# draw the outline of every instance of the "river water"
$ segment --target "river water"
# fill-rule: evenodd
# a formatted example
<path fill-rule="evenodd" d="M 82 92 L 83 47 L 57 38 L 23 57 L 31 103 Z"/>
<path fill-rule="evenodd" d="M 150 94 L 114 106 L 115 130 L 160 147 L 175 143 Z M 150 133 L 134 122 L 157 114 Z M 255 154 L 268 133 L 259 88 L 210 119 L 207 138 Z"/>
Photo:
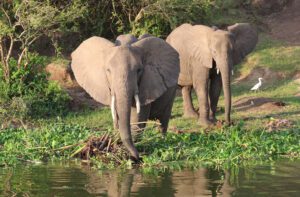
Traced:
<path fill-rule="evenodd" d="M 89 167 L 72 162 L 66 163 L 53 163 L 34 165 L 22 165 L 12 168 L 0 168 L 0 196 L 62 196 L 66 197 L 85 196 L 139 196 L 146 197 L 160 196 L 164 197 L 173 196 L 187 197 L 192 196 L 290 196 L 300 196 L 300 160 L 296 161 L 281 161 L 283 160 L 261 165 L 241 167 L 234 166 L 224 170 L 209 168 L 186 169 L 170 171 L 145 173 L 140 171 L 142 169 L 101 171 L 93 169 Z"/>

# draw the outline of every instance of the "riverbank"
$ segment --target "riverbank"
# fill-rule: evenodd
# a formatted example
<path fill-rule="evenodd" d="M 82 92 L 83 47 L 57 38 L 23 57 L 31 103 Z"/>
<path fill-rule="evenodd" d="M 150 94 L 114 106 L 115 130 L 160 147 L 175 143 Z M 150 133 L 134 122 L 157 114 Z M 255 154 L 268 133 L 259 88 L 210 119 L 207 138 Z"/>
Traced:
<path fill-rule="evenodd" d="M 229 127 L 222 124 L 224 109 L 223 98 L 221 97 L 217 116 L 220 121 L 216 126 L 209 129 L 200 128 L 195 119 L 187 119 L 182 117 L 182 99 L 180 94 L 176 97 L 173 109 L 167 136 L 163 138 L 151 123 L 138 137 L 136 144 L 143 157 L 142 167 L 170 167 L 174 165 L 194 165 L 205 164 L 217 166 L 224 166 L 229 163 L 234 164 L 264 160 L 272 160 L 279 157 L 290 158 L 300 157 L 300 91 L 299 87 L 300 71 L 300 48 L 296 43 L 291 44 L 276 40 L 268 35 L 261 34 L 259 43 L 254 52 L 250 54 L 244 62 L 234 68 L 235 72 L 232 83 L 233 103 L 232 117 L 234 125 Z M 113 168 L 117 166 L 132 167 L 127 153 L 118 142 L 118 138 L 113 129 L 111 117 L 109 109 L 101 106 L 89 101 L 84 105 L 77 107 L 79 101 L 87 101 L 87 96 L 81 91 L 77 91 L 77 86 L 67 86 L 67 91 L 72 97 L 71 93 L 80 96 L 74 109 L 56 116 L 52 114 L 44 117 L 34 117 L 16 118 L 19 114 L 14 114 L 12 119 L 7 118 L 4 122 L 0 122 L 0 166 L 6 166 L 15 165 L 21 162 L 36 163 L 52 160 L 66 160 L 78 158 L 84 158 L 85 163 L 87 159 L 99 168 Z M 263 78 L 263 85 L 260 91 L 251 93 L 250 88 L 257 82 L 258 76 Z M 94 151 L 93 139 L 98 139 L 98 142 L 106 142 L 103 149 Z M 68 61 L 62 60 L 62 67 L 65 68 Z M 197 108 L 196 98 L 194 94 L 194 103 Z"/>
<path fill-rule="evenodd" d="M 194 119 L 182 118 L 182 100 L 180 96 L 176 97 L 173 109 L 168 133 L 164 139 L 152 124 L 141 133 L 136 144 L 143 157 L 143 166 L 154 167 L 171 165 L 177 163 L 196 165 L 200 163 L 206 163 L 214 165 L 224 165 L 228 162 L 235 163 L 247 161 L 273 159 L 279 157 L 295 158 L 300 156 L 300 125 L 299 112 L 300 106 L 298 76 L 300 68 L 300 60 L 298 55 L 300 50 L 299 46 L 288 46 L 263 37 L 255 52 L 250 55 L 244 63 L 236 67 L 236 76 L 232 85 L 233 91 L 233 117 L 234 125 L 230 127 L 224 126 L 219 122 L 215 127 L 208 129 L 201 128 Z M 105 107 L 94 109 L 87 109 L 74 112 L 69 112 L 62 116 L 27 120 L 18 126 L 12 125 L 0 131 L 0 165 L 14 165 L 20 162 L 38 162 L 52 160 L 72 159 L 78 157 L 79 153 L 92 137 L 100 137 L 105 134 L 115 137 L 109 110 Z M 101 168 L 109 168 L 117 166 L 130 166 L 127 153 L 120 147 L 120 152 L 103 151 L 97 155 L 107 159 L 91 159 Z M 258 77 L 265 78 L 261 92 L 249 92 L 250 87 L 255 83 Z M 223 120 L 223 98 L 219 106 L 218 119 Z M 194 101 L 197 107 L 195 96 Z"/>
<path fill-rule="evenodd" d="M 300 154 L 300 116 L 299 81 L 300 60 L 298 55 L 300 48 L 296 46 L 288 46 L 261 35 L 261 41 L 254 52 L 247 58 L 245 62 L 235 68 L 236 72 L 232 86 L 233 90 L 233 126 L 228 127 L 219 122 L 214 128 L 206 129 L 199 127 L 196 120 L 182 118 L 182 100 L 180 96 L 176 97 L 170 122 L 168 134 L 164 138 L 155 128 L 152 123 L 138 136 L 136 144 L 143 157 L 142 167 L 171 167 L 175 165 L 201 165 L 206 164 L 216 166 L 225 166 L 229 163 L 234 164 L 245 162 L 272 160 L 280 157 L 289 158 L 298 158 Z M 33 163 L 54 160 L 67 160 L 82 157 L 81 151 L 90 143 L 92 138 L 100 138 L 106 135 L 107 148 L 95 156 L 89 155 L 90 161 L 99 168 L 113 168 L 117 166 L 132 167 L 131 163 L 126 152 L 121 146 L 111 152 L 112 140 L 118 145 L 118 137 L 114 133 L 109 109 L 105 107 L 94 109 L 85 108 L 78 111 L 68 112 L 63 116 L 26 120 L 23 126 L 16 128 L 12 125 L 0 132 L 0 165 L 5 166 L 25 162 Z M 255 84 L 258 77 L 264 77 L 262 89 L 258 92 L 249 92 L 250 88 Z M 221 98 L 217 119 L 223 120 L 223 98 Z M 197 107 L 195 95 L 194 102 Z M 111 141 L 110 146 L 107 141 Z"/>

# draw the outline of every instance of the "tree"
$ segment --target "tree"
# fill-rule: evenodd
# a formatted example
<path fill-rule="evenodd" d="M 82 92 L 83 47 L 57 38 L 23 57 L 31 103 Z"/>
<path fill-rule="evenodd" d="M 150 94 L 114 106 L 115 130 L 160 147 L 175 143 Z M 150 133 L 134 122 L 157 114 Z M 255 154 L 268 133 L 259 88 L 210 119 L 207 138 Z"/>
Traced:
<path fill-rule="evenodd" d="M 0 3 L 0 64 L 3 74 L 3 78 L 8 84 L 10 80 L 10 60 L 12 57 L 13 50 L 18 51 L 17 60 L 17 65 L 18 69 L 22 66 L 27 66 L 28 62 L 27 54 L 30 48 L 35 41 L 43 35 L 49 36 L 54 43 L 56 35 L 62 33 L 70 31 L 77 31 L 79 26 L 78 19 L 82 18 L 86 12 L 86 7 L 80 0 L 64 1 L 64 3 L 58 4 L 52 3 L 55 1 L 43 0 L 13 0 L 15 1 L 5 0 Z"/>

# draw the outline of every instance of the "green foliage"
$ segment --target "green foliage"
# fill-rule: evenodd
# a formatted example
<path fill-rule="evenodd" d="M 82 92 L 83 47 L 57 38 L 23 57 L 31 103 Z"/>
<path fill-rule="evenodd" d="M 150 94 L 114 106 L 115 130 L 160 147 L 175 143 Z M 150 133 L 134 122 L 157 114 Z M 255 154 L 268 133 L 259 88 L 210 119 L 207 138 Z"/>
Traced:
<path fill-rule="evenodd" d="M 64 113 L 68 110 L 68 103 L 70 99 L 69 95 L 65 92 L 58 83 L 54 82 L 49 82 L 46 87 L 39 92 L 33 92 L 30 94 L 24 96 L 24 98 L 30 108 L 29 114 L 31 117 L 38 118 L 45 116 L 60 115 Z"/>
<path fill-rule="evenodd" d="M 8 95 L 10 98 L 15 97 L 31 94 L 36 92 L 40 92 L 43 89 L 45 89 L 48 82 L 47 79 L 47 74 L 44 70 L 45 66 L 48 62 L 46 57 L 39 56 L 38 54 L 29 54 L 28 57 L 29 64 L 27 65 L 22 64 L 19 68 L 15 59 L 11 58 L 10 61 L 10 66 L 11 74 L 10 85 Z"/>
<path fill-rule="evenodd" d="M 300 53 L 300 46 L 285 46 L 277 41 L 271 40 L 267 35 L 261 35 L 260 38 L 262 40 L 258 45 L 253 53 L 251 53 L 244 64 L 241 69 L 241 74 L 245 75 L 249 73 L 252 69 L 257 68 L 268 68 L 272 71 L 281 72 L 279 73 L 284 75 L 289 76 L 300 70 L 300 58 L 298 54 Z"/>
<path fill-rule="evenodd" d="M 0 3 L 0 67 L 2 71 L 2 76 L 8 84 L 11 77 L 11 70 L 9 69 L 11 62 L 9 62 L 12 56 L 12 52 L 17 43 L 19 48 L 17 50 L 19 59 L 11 64 L 16 65 L 19 70 L 22 64 L 27 65 L 29 61 L 27 53 L 37 39 L 41 38 L 43 35 L 50 38 L 56 48 L 56 52 L 59 53 L 60 49 L 57 43 L 57 39 L 62 34 L 70 32 L 77 32 L 79 25 L 78 19 L 82 17 L 86 11 L 85 4 L 81 3 L 81 0 L 77 0 L 64 4 L 56 5 L 47 0 L 42 1 L 32 0 L 25 1 L 5 1 Z"/>
<path fill-rule="evenodd" d="M 250 131 L 243 129 L 243 122 L 240 122 L 237 126 L 226 128 L 208 133 L 188 133 L 182 134 L 168 133 L 165 138 L 160 137 L 156 132 L 148 132 L 144 134 L 140 142 L 138 142 L 138 149 L 145 152 L 147 154 L 143 158 L 146 166 L 161 165 L 165 165 L 165 163 L 182 161 L 183 163 L 206 163 L 216 165 L 223 165 L 229 162 L 232 164 L 237 164 L 243 161 L 252 160 L 259 160 L 272 159 L 280 156 L 284 156 L 288 155 L 292 156 L 296 156 L 300 154 L 300 149 L 299 144 L 300 140 L 299 129 L 290 130 L 279 132 L 269 132 L 258 130 Z"/>
<path fill-rule="evenodd" d="M 34 54 L 30 53 L 28 56 L 29 64 L 25 65 L 22 65 L 18 68 L 16 60 L 12 58 L 10 60 L 11 79 L 9 84 L 5 83 L 4 81 L 0 81 L 2 92 L 1 98 L 6 100 L 6 113 L 2 113 L 2 116 L 7 115 L 5 116 L 16 117 L 14 113 L 22 114 L 24 115 L 17 118 L 25 118 L 28 114 L 32 117 L 49 115 L 60 114 L 66 111 L 69 98 L 67 94 L 57 83 L 53 82 L 49 82 L 47 78 L 48 75 L 45 70 L 45 66 L 48 62 L 47 58 Z M 22 110 L 19 108 L 15 108 L 11 105 L 14 105 L 14 101 L 19 101 L 25 106 L 26 110 Z M 5 109 L 4 105 L 2 109 Z M 25 111 L 28 113 L 23 113 Z M 21 110 L 21 112 L 17 111 Z M 8 100 L 13 99 L 10 101 Z"/>
<path fill-rule="evenodd" d="M 166 37 L 173 28 L 184 22 L 199 23 L 208 23 L 211 16 L 211 0 L 145 0 L 137 1 L 133 0 L 109 1 L 103 0 L 97 1 L 83 0 L 83 2 L 87 4 L 87 8 L 89 11 L 84 19 L 82 19 L 82 22 L 85 27 L 83 33 L 84 38 L 93 35 L 101 35 L 107 38 L 114 38 L 119 34 L 128 33 L 132 33 L 136 35 L 140 35 L 146 33 L 150 33 L 156 36 L 162 37 Z"/>
<path fill-rule="evenodd" d="M 13 122 L 14 123 L 19 124 L 18 126 L 22 125 L 23 121 L 23 120 L 27 114 L 28 110 L 26 104 L 23 99 L 19 97 L 15 97 L 10 100 L 9 102 L 3 99 L 5 98 L 1 97 L 0 104 L 0 129 L 5 128 Z"/>
<path fill-rule="evenodd" d="M 149 33 L 159 37 L 165 38 L 173 29 L 183 23 L 198 23 L 207 24 L 211 16 L 211 10 L 210 1 L 208 0 L 197 1 L 193 0 L 159 0 L 154 2 L 141 9 L 135 19 L 131 24 L 132 28 L 131 33 L 136 35 L 140 35 L 145 33 Z"/>
<path fill-rule="evenodd" d="M 251 3 L 251 0 L 216 0 L 214 1 L 213 1 L 216 7 L 221 8 L 219 9 L 226 10 L 236 8 L 238 8 L 242 6 L 249 5 L 247 4 Z"/>
<path fill-rule="evenodd" d="M 70 149 L 64 150 L 59 148 L 70 145 L 78 143 L 86 139 L 90 135 L 90 131 L 83 127 L 76 125 L 50 124 L 42 129 L 24 129 L 20 128 L 14 129 L 12 128 L 0 131 L 0 164 L 15 164 L 21 161 L 45 161 L 54 158 L 68 158 L 75 147 Z"/>
<path fill-rule="evenodd" d="M 139 140 L 136 144 L 139 150 L 143 155 L 144 167 L 155 166 L 163 166 L 168 165 L 173 162 L 182 165 L 187 165 L 192 162 L 194 165 L 203 164 L 224 165 L 228 163 L 237 164 L 243 161 L 273 159 L 280 156 L 288 156 L 292 157 L 299 156 L 300 152 L 300 142 L 299 128 L 277 132 L 269 132 L 258 130 L 251 131 L 243 129 L 243 121 L 236 126 L 228 128 L 223 128 L 210 133 L 185 133 L 181 134 L 169 133 L 163 138 L 157 131 L 147 129 L 144 133 L 142 133 Z M 98 136 L 104 132 L 93 132 L 85 127 L 74 125 L 65 124 L 57 119 L 58 123 L 48 125 L 41 129 L 7 129 L 0 132 L 0 164 L 15 164 L 19 161 L 29 161 L 69 158 L 75 150 L 81 147 L 82 142 L 92 136 Z M 105 165 L 98 161 L 96 163 L 100 168 L 115 167 L 113 163 Z M 130 167 L 130 164 L 124 161 L 123 166 Z M 67 149 L 65 146 L 74 145 Z"/>

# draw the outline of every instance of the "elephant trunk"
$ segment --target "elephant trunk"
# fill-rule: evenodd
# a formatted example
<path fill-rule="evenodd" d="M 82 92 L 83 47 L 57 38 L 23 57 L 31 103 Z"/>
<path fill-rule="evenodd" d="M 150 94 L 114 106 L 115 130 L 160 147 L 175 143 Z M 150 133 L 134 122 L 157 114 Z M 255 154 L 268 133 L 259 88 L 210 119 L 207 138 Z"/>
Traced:
<path fill-rule="evenodd" d="M 231 68 L 229 65 L 231 64 L 226 64 L 227 66 L 223 66 L 225 67 L 221 68 L 221 73 L 223 88 L 224 95 L 225 101 L 225 121 L 228 123 L 230 123 L 231 119 L 230 120 L 231 106 L 231 89 L 230 85 L 231 79 L 230 80 L 231 72 Z"/>
<path fill-rule="evenodd" d="M 130 120 L 131 112 L 132 101 L 134 97 L 134 91 L 130 90 L 130 88 L 128 88 L 128 84 L 123 84 L 127 87 L 118 88 L 118 91 L 115 92 L 116 98 L 115 102 L 117 119 L 118 119 L 118 126 L 122 142 L 124 145 L 129 151 L 131 155 L 134 159 L 139 160 L 139 154 L 135 146 L 134 145 L 131 134 Z"/>

